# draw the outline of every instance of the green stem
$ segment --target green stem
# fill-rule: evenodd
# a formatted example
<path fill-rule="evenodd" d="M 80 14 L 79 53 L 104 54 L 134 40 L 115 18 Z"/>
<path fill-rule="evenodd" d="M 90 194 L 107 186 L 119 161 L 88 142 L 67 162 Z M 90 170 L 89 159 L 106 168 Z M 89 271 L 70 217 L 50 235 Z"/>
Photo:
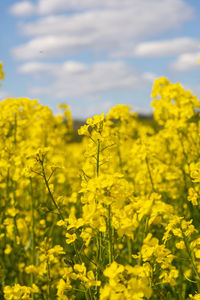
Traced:
<path fill-rule="evenodd" d="M 99 175 L 99 169 L 100 155 L 100 141 L 98 138 L 97 143 L 97 167 L 96 165 L 97 178 Z"/>
<path fill-rule="evenodd" d="M 17 114 L 14 114 L 14 148 L 16 152 L 17 142 Z M 12 183 L 13 190 L 14 202 L 14 207 L 16 210 L 16 205 L 17 201 L 16 196 L 17 184 L 14 180 Z M 19 234 L 17 226 L 17 219 L 15 214 L 14 219 L 14 235 L 15 245 L 16 243 L 16 236 Z"/>
<path fill-rule="evenodd" d="M 127 240 L 128 252 L 128 259 L 129 265 L 131 263 L 132 259 L 132 247 L 130 238 L 128 236 Z"/>
<path fill-rule="evenodd" d="M 15 149 L 16 151 L 17 139 L 17 114 L 14 114 L 14 143 Z"/>
<path fill-rule="evenodd" d="M 97 261 L 96 276 L 96 280 L 98 281 L 100 273 L 99 267 L 98 266 L 100 265 L 102 258 L 102 250 L 101 252 L 102 244 L 102 236 L 100 231 L 98 232 L 97 241 Z M 99 175 L 100 159 L 100 141 L 98 138 L 97 143 L 97 152 L 96 163 L 97 161 L 96 168 L 96 172 L 97 178 Z M 99 288 L 100 287 L 96 286 L 96 290 L 97 298 L 99 297 Z"/>
<path fill-rule="evenodd" d="M 122 168 L 122 164 L 123 166 L 122 161 L 122 160 L 120 148 L 120 133 L 118 130 L 118 144 L 117 151 L 119 159 L 119 166 L 121 173 L 123 171 Z"/>
<path fill-rule="evenodd" d="M 149 164 L 149 160 L 147 156 L 146 155 L 146 160 L 145 158 L 146 162 L 147 168 L 150 180 L 152 187 L 152 192 L 155 191 L 153 180 L 150 168 Z"/>
<path fill-rule="evenodd" d="M 45 171 L 44 166 L 43 160 L 40 161 L 42 169 L 42 173 L 45 183 L 46 186 L 50 197 L 52 201 L 58 212 L 58 214 L 60 218 L 60 219 L 64 220 L 64 218 L 56 202 L 55 201 L 55 200 L 51 191 L 49 185 L 46 175 Z"/>
<path fill-rule="evenodd" d="M 34 213 L 34 204 L 33 193 L 32 182 L 32 178 L 30 178 L 30 186 L 31 202 L 31 258 L 32 262 L 31 260 L 32 265 L 35 265 L 35 241 L 34 228 L 35 224 Z M 31 286 L 34 282 L 34 275 L 35 274 L 31 273 Z M 31 298 L 32 296 L 32 300 L 34 300 L 35 296 L 34 298 L 34 293 L 32 293 Z"/>
<path fill-rule="evenodd" d="M 51 284 L 50 269 L 49 260 L 47 260 L 47 275 L 48 279 L 47 277 L 48 281 L 48 289 L 47 294 L 48 292 L 47 299 L 50 299 L 51 291 Z"/>
<path fill-rule="evenodd" d="M 14 224 L 14 238 L 15 244 L 16 246 L 17 239 L 17 235 L 19 235 L 19 233 L 17 225 L 17 218 L 16 213 L 13 218 Z M 12 183 L 13 192 L 14 204 L 14 208 L 16 209 L 17 200 L 16 193 L 17 188 L 16 183 L 14 180 Z"/>
<path fill-rule="evenodd" d="M 111 264 L 113 260 L 113 253 L 112 238 L 112 232 L 111 217 L 111 205 L 109 205 L 108 208 L 108 229 L 109 245 L 108 249 L 109 253 L 109 264 Z"/>
<path fill-rule="evenodd" d="M 193 270 L 197 277 L 197 282 L 198 280 L 197 285 L 198 293 L 200 293 L 200 277 L 195 264 L 195 260 L 193 256 L 193 252 L 192 254 L 190 247 L 188 243 L 187 238 L 184 233 L 182 228 L 180 226 L 182 233 L 183 239 L 188 255 L 192 264 Z"/>

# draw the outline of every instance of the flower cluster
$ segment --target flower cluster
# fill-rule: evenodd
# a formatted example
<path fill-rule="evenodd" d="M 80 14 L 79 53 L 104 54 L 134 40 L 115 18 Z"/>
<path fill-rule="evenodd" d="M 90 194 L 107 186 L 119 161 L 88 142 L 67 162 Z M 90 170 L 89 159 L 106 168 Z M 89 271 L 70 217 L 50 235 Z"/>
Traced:
<path fill-rule="evenodd" d="M 73 124 L 68 106 L 64 104 L 60 105 L 62 113 L 56 116 L 49 108 L 42 105 L 37 101 L 24 98 L 6 99 L 0 103 L 0 237 L 0 299 L 58 299 L 62 300 L 73 299 L 127 300 L 156 299 L 200 299 L 200 131 L 199 100 L 179 84 L 172 84 L 165 77 L 155 80 L 152 92 L 154 112 L 154 119 L 150 121 L 140 119 L 128 105 L 118 105 L 112 108 L 107 115 L 101 114 L 88 119 L 78 132 L 81 137 L 78 142 L 74 138 Z M 4 77 L 0 62 L 0 80 Z"/>

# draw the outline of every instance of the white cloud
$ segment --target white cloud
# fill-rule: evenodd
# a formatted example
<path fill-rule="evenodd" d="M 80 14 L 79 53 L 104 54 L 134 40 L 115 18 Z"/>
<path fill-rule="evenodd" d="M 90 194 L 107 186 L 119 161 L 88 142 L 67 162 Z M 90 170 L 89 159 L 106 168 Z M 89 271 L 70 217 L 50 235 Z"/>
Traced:
<path fill-rule="evenodd" d="M 123 3 L 119 0 L 111 0 L 107 1 L 103 0 L 99 1 L 99 0 L 48 0 L 40 0 L 36 2 L 38 3 L 33 4 L 32 2 L 28 1 L 22 1 L 15 4 L 11 7 L 11 13 L 18 16 L 23 15 L 23 11 L 22 8 L 26 5 L 24 4 L 25 2 L 27 6 L 30 5 L 34 7 L 32 14 L 37 14 L 41 15 L 52 14 L 61 12 L 74 11 L 78 11 L 92 9 L 101 9 L 110 8 L 123 7 L 129 5 L 133 1 L 131 0 L 124 0 Z M 21 10 L 22 10 L 22 14 L 21 15 Z"/>
<path fill-rule="evenodd" d="M 0 101 L 7 98 L 11 97 L 10 93 L 6 92 L 8 91 L 2 91 L 1 89 L 0 94 Z"/>
<path fill-rule="evenodd" d="M 62 72 L 62 74 L 73 74 L 77 73 L 81 74 L 83 71 L 87 71 L 88 67 L 87 65 L 77 62 L 72 61 L 68 61 L 61 64 L 62 65 L 57 64 L 36 62 L 30 62 L 20 66 L 18 70 L 20 72 L 18 73 L 31 74 L 35 74 L 39 76 L 37 77 L 44 76 L 42 75 L 47 72 L 48 76 L 55 76 Z"/>
<path fill-rule="evenodd" d="M 137 46 L 135 50 L 135 55 L 137 56 L 154 57 L 158 57 L 175 55 L 186 52 L 190 51 L 194 51 L 198 49 L 199 41 L 191 38 L 183 37 L 185 38 L 178 38 L 167 40 L 156 41 L 152 42 L 148 42 L 142 43 L 138 45 Z"/>
<path fill-rule="evenodd" d="M 39 0 L 38 3 L 37 7 L 39 15 L 40 14 L 46 14 L 58 12 L 69 11 L 76 11 L 100 8 L 103 9 L 107 8 L 120 7 L 129 5 L 133 1 L 131 0 L 124 0 L 123 3 L 119 0 L 108 0 L 110 1 L 102 0 L 100 1 L 98 0 L 50 0 Z"/>
<path fill-rule="evenodd" d="M 17 60 L 28 61 L 19 67 L 18 71 L 31 77 L 31 84 L 29 90 L 33 96 L 44 96 L 44 99 L 52 99 L 52 94 L 55 99 L 70 100 L 74 103 L 80 103 L 79 99 L 83 100 L 80 113 L 84 110 L 91 115 L 99 111 L 105 110 L 112 107 L 113 97 L 111 102 L 105 101 L 100 104 L 100 100 L 114 91 L 120 93 L 124 91 L 129 92 L 138 89 L 144 90 L 146 86 L 150 88 L 156 76 L 150 72 L 136 72 L 130 65 L 118 60 L 122 57 L 158 57 L 180 55 L 176 61 L 172 64 L 171 69 L 181 71 L 196 68 L 195 55 L 198 41 L 188 37 L 176 38 L 169 40 L 159 40 L 164 34 L 181 27 L 184 23 L 193 19 L 194 13 L 189 1 L 183 0 L 62 0 L 36 0 L 20 1 L 14 0 L 15 4 L 9 10 L 14 15 L 20 17 L 33 16 L 29 19 L 19 19 L 18 29 L 24 37 L 25 42 L 12 49 L 12 54 Z M 85 64 L 74 61 L 68 61 L 69 56 L 78 58 L 80 53 L 82 60 L 85 56 L 93 61 L 98 58 L 104 58 L 106 62 L 98 62 L 91 64 Z M 52 63 L 52 58 L 59 58 L 59 63 Z M 109 63 L 108 58 L 114 59 Z M 74 109 L 78 111 L 78 104 Z M 46 64 L 43 59 L 48 59 Z M 97 106 L 94 101 L 99 102 Z"/>
<path fill-rule="evenodd" d="M 22 1 L 15 4 L 11 7 L 11 13 L 13 13 L 20 16 L 20 8 L 22 11 L 22 15 L 24 15 L 23 11 L 23 7 L 28 5 L 34 7 L 33 13 L 40 15 L 60 13 L 66 12 L 88 10 L 101 9 L 105 10 L 106 9 L 120 9 L 135 7 L 135 10 L 141 11 L 141 6 L 145 7 L 146 5 L 150 8 L 154 7 L 156 10 L 156 4 L 158 9 L 160 9 L 159 6 L 166 6 L 166 4 L 169 6 L 177 6 L 181 9 L 185 9 L 187 7 L 185 3 L 181 0 L 161 0 L 163 1 L 155 0 L 122 0 L 124 1 L 118 0 L 61 0 L 38 0 L 36 4 L 30 1 Z M 14 10 L 13 7 L 19 9 Z M 183 13 L 183 11 L 180 12 Z"/>
<path fill-rule="evenodd" d="M 37 58 L 38 59 L 58 57 L 74 54 L 85 50 L 89 48 L 91 43 L 90 37 L 74 37 L 58 36 L 54 35 L 56 36 L 51 36 L 39 37 L 32 40 L 26 44 L 15 48 L 12 52 L 15 58 L 23 60 L 29 59 L 33 59 Z"/>
<path fill-rule="evenodd" d="M 150 73 L 136 74 L 133 69 L 123 62 L 119 61 L 115 62 L 99 62 L 92 65 L 88 65 L 71 61 L 58 64 L 49 64 L 37 62 L 31 62 L 23 65 L 19 68 L 19 72 L 29 74 L 36 75 L 39 80 L 39 85 L 30 89 L 33 95 L 43 95 L 52 96 L 52 93 L 56 99 L 79 98 L 84 99 L 84 98 L 100 96 L 103 93 L 114 90 L 116 91 L 123 90 L 130 90 L 141 89 L 145 86 L 150 86 L 156 75 Z M 48 79 L 48 85 L 45 84 L 44 79 Z"/>
<path fill-rule="evenodd" d="M 53 71 L 53 65 L 51 64 L 47 64 L 35 62 L 30 62 L 28 63 L 23 65 L 19 67 L 19 72 L 22 73 L 27 73 L 31 74 L 38 73 L 43 72 L 41 73 Z"/>
<path fill-rule="evenodd" d="M 33 14 L 34 14 L 35 10 L 35 7 L 31 2 L 27 1 L 20 1 L 22 2 L 15 3 L 10 9 L 10 13 L 17 16 L 29 16 Z"/>
<path fill-rule="evenodd" d="M 157 78 L 156 74 L 155 74 L 151 72 L 146 72 L 142 74 L 142 78 L 145 80 L 153 83 L 156 78 Z"/>
<path fill-rule="evenodd" d="M 177 27 L 193 18 L 193 11 L 184 1 L 180 0 L 123 0 L 76 0 L 70 1 L 40 0 L 35 8 L 38 12 L 49 13 L 54 13 L 61 10 L 63 15 L 50 15 L 41 17 L 35 21 L 21 24 L 20 29 L 23 34 L 32 37 L 30 41 L 13 49 L 13 55 L 18 59 L 36 59 L 44 57 L 50 58 L 70 55 L 85 51 L 90 51 L 93 53 L 103 53 L 109 56 L 131 56 L 134 52 L 136 44 L 143 39 L 166 32 Z M 71 14 L 63 14 L 64 10 L 68 11 L 72 9 L 76 11 Z M 43 50 L 43 55 L 41 55 L 41 50 Z"/>
<path fill-rule="evenodd" d="M 180 71 L 180 72 L 184 71 L 188 71 L 193 70 L 199 68 L 200 68 L 199 63 L 200 56 L 200 52 L 196 52 L 192 53 L 185 53 L 179 56 L 170 66 L 172 70 L 176 71 Z"/>

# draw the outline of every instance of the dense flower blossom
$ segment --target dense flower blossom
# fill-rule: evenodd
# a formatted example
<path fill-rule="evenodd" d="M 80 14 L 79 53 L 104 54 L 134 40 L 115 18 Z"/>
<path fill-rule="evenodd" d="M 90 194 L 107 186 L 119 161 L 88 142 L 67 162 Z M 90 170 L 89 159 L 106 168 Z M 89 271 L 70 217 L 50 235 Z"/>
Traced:
<path fill-rule="evenodd" d="M 152 92 L 154 112 L 154 120 L 149 121 L 141 120 L 128 105 L 118 105 L 112 108 L 108 114 L 95 115 L 77 130 L 82 139 L 76 142 L 70 110 L 66 104 L 60 104 L 61 113 L 55 116 L 49 107 L 43 106 L 36 100 L 30 100 L 26 98 L 6 99 L 0 103 L 0 237 L 0 299 L 58 299 L 62 300 L 73 299 L 130 300 L 153 299 L 200 299 L 200 157 L 199 153 L 200 139 L 200 122 L 199 113 L 200 103 L 197 98 L 179 84 L 173 84 L 167 79 L 163 77 L 155 81 Z M 4 77 L 0 62 L 0 80 Z"/>

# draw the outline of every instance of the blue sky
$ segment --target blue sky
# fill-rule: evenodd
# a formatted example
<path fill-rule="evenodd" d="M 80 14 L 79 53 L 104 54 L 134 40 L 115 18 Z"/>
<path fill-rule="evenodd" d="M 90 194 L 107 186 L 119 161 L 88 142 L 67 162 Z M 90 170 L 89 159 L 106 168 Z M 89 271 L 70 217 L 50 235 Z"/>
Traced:
<path fill-rule="evenodd" d="M 60 0 L 37 0 L 23 1 L 7 0 L 0 2 L 0 37 L 1 41 L 0 54 L 0 59 L 3 63 L 6 77 L 0 90 L 0 99 L 7 97 L 27 97 L 31 99 L 39 99 L 40 103 L 50 106 L 56 114 L 58 104 L 63 102 L 69 104 L 74 118 L 84 118 L 107 111 L 113 106 L 120 103 L 130 105 L 138 112 L 147 113 L 151 112 L 151 90 L 154 79 L 165 75 L 171 82 L 181 82 L 187 89 L 191 89 L 195 94 L 200 95 L 200 67 L 198 63 L 200 55 L 200 38 L 199 34 L 200 22 L 200 2 L 195 0 L 186 1 L 182 0 Z"/>

